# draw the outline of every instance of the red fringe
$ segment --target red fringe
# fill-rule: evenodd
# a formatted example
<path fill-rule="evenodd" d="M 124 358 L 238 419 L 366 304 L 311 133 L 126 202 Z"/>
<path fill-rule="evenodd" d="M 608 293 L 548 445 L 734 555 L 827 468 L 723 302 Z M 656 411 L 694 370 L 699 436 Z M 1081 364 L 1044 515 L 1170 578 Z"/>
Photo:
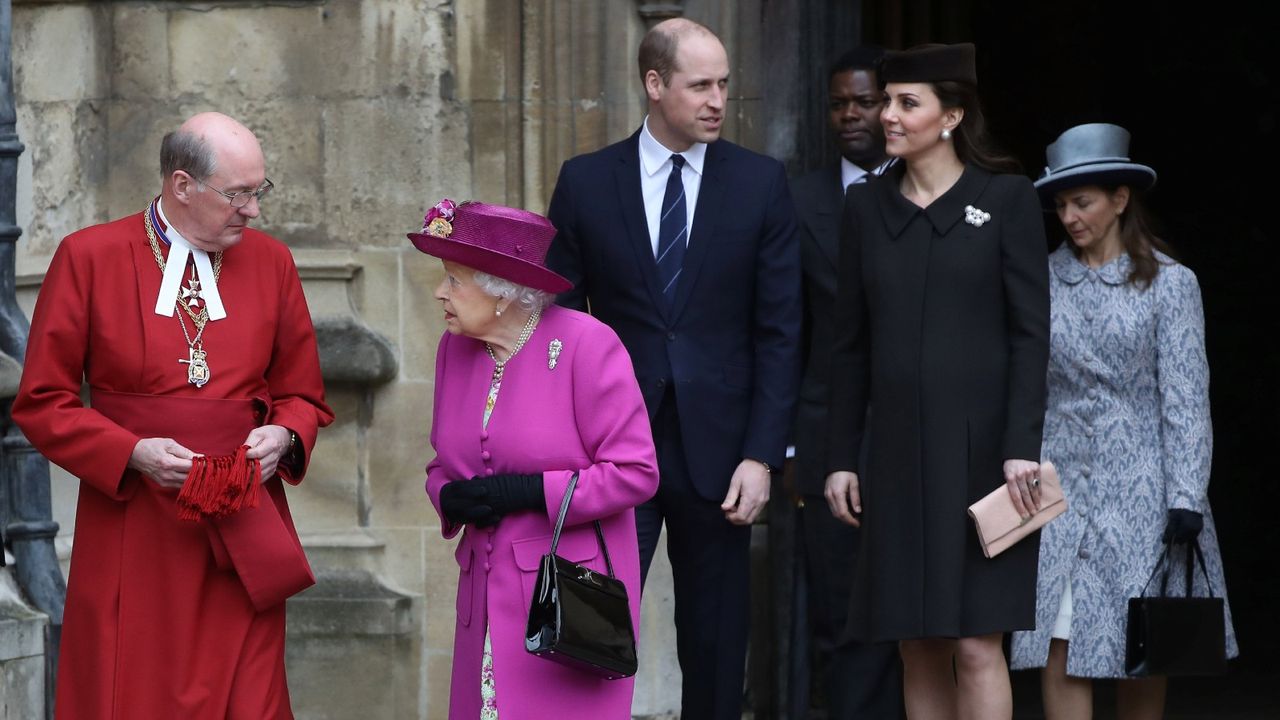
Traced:
<path fill-rule="evenodd" d="M 246 458 L 247 446 L 241 446 L 233 456 L 203 456 L 194 458 L 189 473 L 177 500 L 180 520 L 197 521 L 205 517 L 223 517 L 231 515 L 245 508 L 256 508 L 259 501 L 259 486 L 261 482 L 261 466 L 259 460 Z"/>

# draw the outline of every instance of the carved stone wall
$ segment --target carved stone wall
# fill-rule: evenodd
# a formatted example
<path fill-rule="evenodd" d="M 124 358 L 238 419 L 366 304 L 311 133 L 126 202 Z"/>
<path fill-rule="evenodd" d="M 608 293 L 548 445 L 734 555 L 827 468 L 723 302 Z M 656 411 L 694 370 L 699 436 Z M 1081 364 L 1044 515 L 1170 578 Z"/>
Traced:
<path fill-rule="evenodd" d="M 725 136 L 758 150 L 788 153 L 788 134 L 767 128 L 764 66 L 779 4 L 760 0 L 647 3 L 625 0 L 342 0 L 82 3 L 16 0 L 13 14 L 14 70 L 20 134 L 27 147 L 19 169 L 19 299 L 29 314 L 44 271 L 61 237 L 75 229 L 139 211 L 158 190 L 158 148 L 161 135 L 195 112 L 216 108 L 242 120 L 260 136 L 276 187 L 257 225 L 292 246 L 324 345 L 327 392 L 339 420 L 321 434 L 307 482 L 289 492 L 295 516 L 322 583 L 291 606 L 289 664 L 291 684 L 300 718 L 351 717 L 354 702 L 362 718 L 446 718 L 451 656 L 456 565 L 422 489 L 427 459 L 435 346 L 444 327 L 432 290 L 441 278 L 439 263 L 412 250 L 403 236 L 440 197 L 479 199 L 544 211 L 562 161 L 624 138 L 636 129 L 645 112 L 634 57 L 649 12 L 683 12 L 714 27 L 729 49 L 733 78 Z M 668 570 L 656 565 L 646 594 L 644 660 L 635 710 L 659 716 L 678 707 Z M 74 534 L 75 479 L 55 470 L 54 498 L 64 564 Z M 375 668 L 384 693 L 355 691 L 334 671 L 338 662 Z"/>

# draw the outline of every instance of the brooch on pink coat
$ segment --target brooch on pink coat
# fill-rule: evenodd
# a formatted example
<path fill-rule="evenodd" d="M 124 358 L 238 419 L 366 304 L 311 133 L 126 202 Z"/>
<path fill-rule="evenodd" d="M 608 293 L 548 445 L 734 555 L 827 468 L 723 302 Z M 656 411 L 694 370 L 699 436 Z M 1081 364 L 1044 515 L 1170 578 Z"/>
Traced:
<path fill-rule="evenodd" d="M 559 356 L 563 347 L 563 344 L 561 340 L 557 338 L 550 341 L 548 348 L 548 366 L 549 370 L 553 370 L 557 364 Z"/>

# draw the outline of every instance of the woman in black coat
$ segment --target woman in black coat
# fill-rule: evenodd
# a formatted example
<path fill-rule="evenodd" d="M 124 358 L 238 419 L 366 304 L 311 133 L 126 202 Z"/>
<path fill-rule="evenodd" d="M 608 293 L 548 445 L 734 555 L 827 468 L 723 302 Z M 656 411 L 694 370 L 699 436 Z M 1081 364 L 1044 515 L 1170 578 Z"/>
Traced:
<path fill-rule="evenodd" d="M 904 663 L 906 707 L 910 718 L 1011 718 L 1013 701 L 1001 643 L 1003 632 L 1034 627 L 1038 533 L 993 559 L 985 558 L 965 509 L 1004 483 L 1024 517 L 1038 508 L 1038 462 L 1045 405 L 1049 307 L 1047 250 L 1040 204 L 1029 180 L 1012 172 L 1017 164 L 990 151 L 977 100 L 973 45 L 925 46 L 887 55 L 880 74 L 888 99 L 881 117 L 889 154 L 902 160 L 883 177 L 850 189 L 844 206 L 837 315 L 839 333 L 833 353 L 830 458 L 825 495 L 836 517 L 863 530 L 847 633 L 863 641 L 897 640 Z M 871 443 L 862 477 L 855 472 L 864 436 Z"/>

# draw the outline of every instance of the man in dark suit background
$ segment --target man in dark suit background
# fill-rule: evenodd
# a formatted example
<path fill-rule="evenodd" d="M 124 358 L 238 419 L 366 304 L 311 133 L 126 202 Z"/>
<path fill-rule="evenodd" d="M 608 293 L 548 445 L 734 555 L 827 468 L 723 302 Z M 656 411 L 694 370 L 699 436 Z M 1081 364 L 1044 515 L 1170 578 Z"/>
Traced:
<path fill-rule="evenodd" d="M 901 666 L 893 643 L 866 644 L 840 641 L 846 620 L 860 531 L 834 519 L 823 496 L 826 471 L 827 404 L 829 393 L 831 335 L 835 312 L 841 208 L 846 188 L 883 172 L 889 166 L 879 116 L 884 100 L 874 71 L 883 49 L 860 46 L 840 57 L 829 71 L 828 120 L 841 154 L 839 160 L 799 178 L 791 184 L 800 225 L 799 235 L 804 282 L 805 368 L 795 420 L 796 480 L 799 497 L 797 543 L 807 581 L 811 669 L 831 719 L 894 718 L 902 716 Z"/>
<path fill-rule="evenodd" d="M 559 299 L 566 306 L 590 311 L 616 331 L 630 354 L 650 415 L 662 478 L 656 497 L 636 510 L 643 573 L 648 571 L 664 521 L 674 580 L 678 656 L 683 676 L 682 715 L 697 719 L 741 718 L 748 628 L 750 526 L 769 498 L 771 472 L 782 464 L 799 374 L 800 272 L 794 213 L 782 164 L 720 139 L 730 67 L 721 41 L 708 29 L 684 18 L 655 25 L 640 43 L 639 66 L 649 110 L 642 127 L 627 140 L 564 163 L 547 214 L 558 230 L 547 264 L 576 284 Z"/>

